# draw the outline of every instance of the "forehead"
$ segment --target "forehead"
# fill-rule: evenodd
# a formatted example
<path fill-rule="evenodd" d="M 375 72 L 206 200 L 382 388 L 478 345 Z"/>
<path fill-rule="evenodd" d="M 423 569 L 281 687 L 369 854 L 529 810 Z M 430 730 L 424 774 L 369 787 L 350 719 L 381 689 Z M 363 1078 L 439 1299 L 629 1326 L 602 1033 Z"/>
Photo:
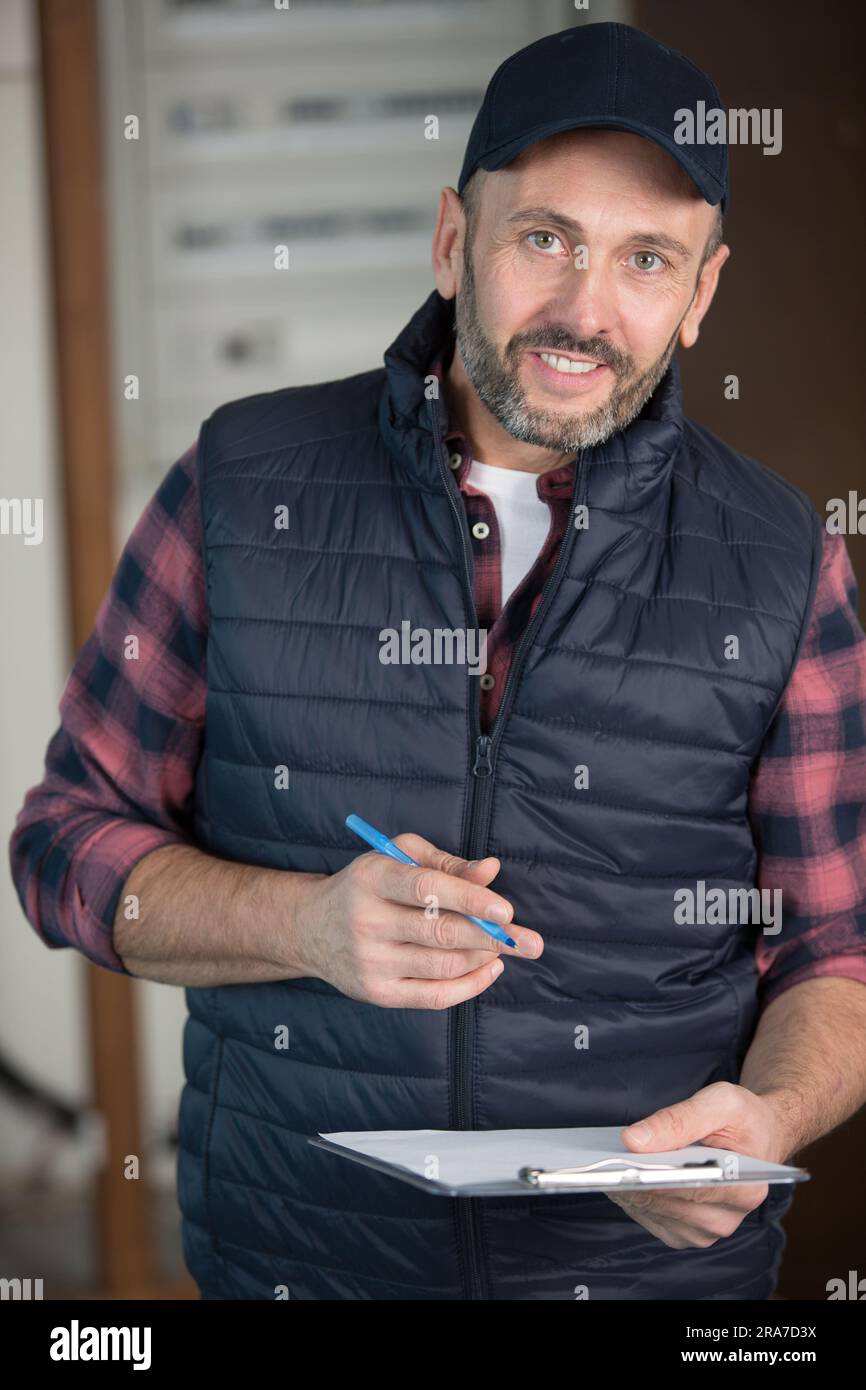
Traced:
<path fill-rule="evenodd" d="M 603 199 L 609 208 L 633 203 L 647 209 L 662 210 L 694 217 L 701 229 L 710 226 L 715 212 L 677 161 L 653 141 L 626 131 L 599 129 L 560 132 L 528 147 L 503 169 L 485 173 L 483 201 L 494 215 L 504 215 L 525 203 L 547 204 L 574 213 L 593 200 Z"/>

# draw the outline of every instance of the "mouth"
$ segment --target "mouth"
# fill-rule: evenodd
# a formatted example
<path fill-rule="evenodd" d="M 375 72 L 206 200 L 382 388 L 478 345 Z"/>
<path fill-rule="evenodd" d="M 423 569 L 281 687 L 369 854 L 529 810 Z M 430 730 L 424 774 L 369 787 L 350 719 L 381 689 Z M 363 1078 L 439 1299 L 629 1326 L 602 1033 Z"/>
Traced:
<path fill-rule="evenodd" d="M 571 390 L 592 388 L 612 371 L 606 364 L 579 355 L 545 350 L 533 350 L 527 354 L 539 374 L 548 382 L 562 385 Z"/>

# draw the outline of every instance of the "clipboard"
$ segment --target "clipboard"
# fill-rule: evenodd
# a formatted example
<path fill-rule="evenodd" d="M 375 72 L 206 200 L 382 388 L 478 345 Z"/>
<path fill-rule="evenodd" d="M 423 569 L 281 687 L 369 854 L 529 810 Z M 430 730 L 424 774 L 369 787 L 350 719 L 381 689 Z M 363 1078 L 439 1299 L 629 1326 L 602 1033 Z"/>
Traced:
<path fill-rule="evenodd" d="M 340 1158 L 369 1167 L 434 1195 L 464 1198 L 549 1195 L 633 1190 L 691 1188 L 714 1183 L 778 1183 L 810 1180 L 808 1170 L 698 1144 L 667 1152 L 640 1154 L 628 1150 L 620 1138 L 621 1127 L 589 1128 L 461 1131 L 441 1130 L 337 1132 L 310 1137 L 309 1142 Z"/>

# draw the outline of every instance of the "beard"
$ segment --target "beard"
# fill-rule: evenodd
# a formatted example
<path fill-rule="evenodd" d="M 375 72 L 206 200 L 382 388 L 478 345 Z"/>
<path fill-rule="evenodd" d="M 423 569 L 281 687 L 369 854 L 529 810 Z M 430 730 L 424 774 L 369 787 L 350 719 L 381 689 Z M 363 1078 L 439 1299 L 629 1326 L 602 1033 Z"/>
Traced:
<path fill-rule="evenodd" d="M 631 356 L 617 350 L 604 336 L 578 340 L 565 328 L 552 326 L 533 329 L 512 338 L 501 355 L 482 327 L 478 313 L 471 247 L 464 257 L 464 280 L 456 297 L 455 318 L 456 345 L 467 375 L 479 398 L 506 432 L 517 440 L 568 455 L 603 443 L 615 433 L 624 429 L 638 416 L 666 372 L 674 352 L 682 319 L 658 360 L 640 374 Z M 547 410 L 529 406 L 519 374 L 523 352 L 540 348 L 586 356 L 610 366 L 615 374 L 614 385 L 605 402 L 583 413 Z"/>

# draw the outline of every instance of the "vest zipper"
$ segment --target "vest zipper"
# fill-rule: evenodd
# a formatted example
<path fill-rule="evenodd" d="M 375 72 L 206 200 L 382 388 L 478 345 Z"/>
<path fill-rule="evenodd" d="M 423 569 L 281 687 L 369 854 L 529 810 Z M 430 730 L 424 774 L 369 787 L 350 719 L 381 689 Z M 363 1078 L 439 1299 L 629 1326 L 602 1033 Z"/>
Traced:
<path fill-rule="evenodd" d="M 522 635 L 513 658 L 498 711 L 489 734 L 480 734 L 480 703 L 477 698 L 469 701 L 472 757 L 472 777 L 461 841 L 461 857 L 475 859 L 485 856 L 495 768 L 496 741 L 505 723 L 528 648 L 546 613 L 564 571 L 573 542 L 574 525 L 569 525 L 563 538 L 554 570 L 546 582 L 537 609 Z M 449 1087 L 451 1126 L 456 1129 L 474 1129 L 473 1083 L 474 1067 L 475 999 L 458 1004 L 450 1012 L 450 1067 Z M 465 1262 L 467 1300 L 484 1300 L 487 1296 L 487 1281 L 482 1254 L 478 1204 L 480 1199 L 454 1198 L 459 1250 Z M 455 520 L 462 549 L 464 600 L 475 630 L 478 626 L 473 587 L 473 575 L 466 514 L 460 504 L 438 426 L 433 401 L 429 400 L 435 445 L 443 483 Z M 584 467 L 583 451 L 579 452 L 571 503 L 572 513 L 582 486 Z"/>

